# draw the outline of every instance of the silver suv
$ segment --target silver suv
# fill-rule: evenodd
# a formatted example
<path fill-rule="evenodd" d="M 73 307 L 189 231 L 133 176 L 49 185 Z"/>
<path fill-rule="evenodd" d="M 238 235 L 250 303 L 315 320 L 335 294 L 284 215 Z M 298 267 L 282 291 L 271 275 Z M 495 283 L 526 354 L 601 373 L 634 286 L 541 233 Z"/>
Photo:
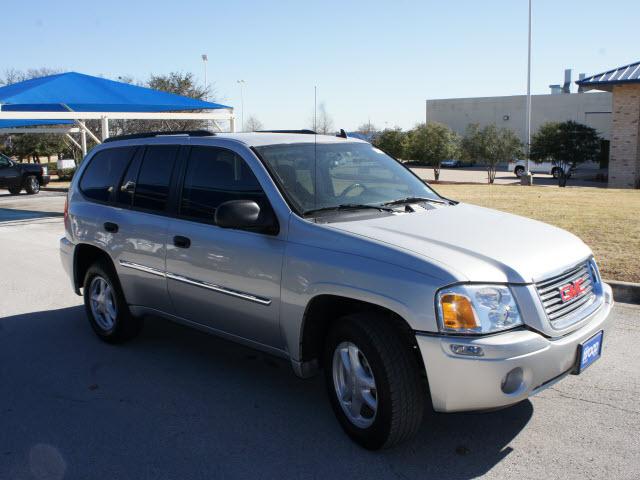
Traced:
<path fill-rule="evenodd" d="M 193 132 L 178 134 L 153 134 L 114 138 L 93 150 L 82 164 L 69 189 L 65 218 L 66 233 L 60 242 L 62 261 L 77 294 L 83 293 L 87 315 L 96 335 L 108 342 L 124 341 L 140 332 L 142 318 L 160 316 L 231 339 L 289 360 L 297 376 L 308 377 L 323 369 L 332 408 L 345 432 L 369 450 L 390 446 L 414 436 L 427 412 L 453 412 L 493 409 L 518 403 L 571 373 L 579 374 L 600 356 L 606 321 L 613 303 L 610 287 L 602 282 L 590 249 L 574 235 L 540 222 L 443 198 L 397 161 L 365 142 L 349 138 L 296 133 L 217 134 Z"/>

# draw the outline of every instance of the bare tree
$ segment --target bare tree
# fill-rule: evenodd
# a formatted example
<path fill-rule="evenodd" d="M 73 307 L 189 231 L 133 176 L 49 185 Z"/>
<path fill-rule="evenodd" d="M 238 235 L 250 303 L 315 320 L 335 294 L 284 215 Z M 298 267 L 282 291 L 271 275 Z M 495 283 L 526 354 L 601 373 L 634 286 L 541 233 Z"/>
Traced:
<path fill-rule="evenodd" d="M 264 128 L 262 122 L 257 118 L 255 116 L 251 115 L 246 121 L 244 126 L 244 130 L 248 132 L 252 132 L 261 130 Z"/>
<path fill-rule="evenodd" d="M 362 124 L 358 127 L 356 131 L 361 134 L 372 137 L 376 135 L 379 131 L 374 124 L 373 125 L 369 119 L 368 121 Z"/>
<path fill-rule="evenodd" d="M 328 113 L 324 102 L 321 102 L 319 105 L 315 116 L 312 116 L 310 123 L 311 129 L 320 134 L 329 134 L 334 133 L 334 124 L 332 119 Z"/>

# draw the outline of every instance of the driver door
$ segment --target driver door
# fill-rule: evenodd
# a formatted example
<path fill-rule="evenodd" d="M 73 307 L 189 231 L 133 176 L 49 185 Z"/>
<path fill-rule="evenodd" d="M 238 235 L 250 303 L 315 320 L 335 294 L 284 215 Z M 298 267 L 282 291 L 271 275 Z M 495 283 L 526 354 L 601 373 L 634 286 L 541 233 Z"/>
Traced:
<path fill-rule="evenodd" d="M 17 186 L 20 184 L 20 173 L 17 166 L 8 158 L 3 155 L 0 155 L 0 188 L 9 188 Z"/>
<path fill-rule="evenodd" d="M 207 146 L 193 146 L 182 175 L 177 216 L 170 220 L 166 258 L 166 274 L 169 293 L 177 315 L 187 320 L 229 335 L 272 348 L 282 349 L 282 342 L 279 326 L 280 286 L 284 241 L 277 235 L 218 227 L 213 220 L 217 206 L 229 200 L 255 200 L 263 210 L 271 208 L 266 195 L 250 168 L 239 155 L 223 148 Z"/>

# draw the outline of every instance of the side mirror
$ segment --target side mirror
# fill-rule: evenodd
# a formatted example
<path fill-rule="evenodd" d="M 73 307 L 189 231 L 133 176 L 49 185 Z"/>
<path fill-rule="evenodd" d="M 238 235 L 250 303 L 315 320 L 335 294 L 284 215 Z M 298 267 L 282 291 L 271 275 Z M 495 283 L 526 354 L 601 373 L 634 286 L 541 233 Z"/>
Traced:
<path fill-rule="evenodd" d="M 218 206 L 215 212 L 215 222 L 217 226 L 224 228 L 229 228 L 255 231 L 263 233 L 274 234 L 278 233 L 278 224 L 276 218 L 270 210 L 262 210 L 258 204 L 252 200 L 232 200 L 223 203 Z"/>

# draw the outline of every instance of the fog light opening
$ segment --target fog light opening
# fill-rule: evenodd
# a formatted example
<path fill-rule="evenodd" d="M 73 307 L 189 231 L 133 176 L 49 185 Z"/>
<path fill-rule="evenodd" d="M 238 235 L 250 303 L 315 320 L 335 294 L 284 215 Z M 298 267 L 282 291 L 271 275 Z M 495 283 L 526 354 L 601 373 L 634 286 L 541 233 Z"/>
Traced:
<path fill-rule="evenodd" d="M 452 352 L 458 355 L 469 356 L 475 356 L 480 357 L 484 355 L 483 349 L 479 346 L 471 345 L 451 344 L 450 348 Z"/>
<path fill-rule="evenodd" d="M 501 387 L 502 391 L 506 394 L 512 394 L 518 391 L 522 387 L 523 383 L 523 371 L 521 367 L 516 367 L 507 373 L 506 377 L 502 380 Z"/>

